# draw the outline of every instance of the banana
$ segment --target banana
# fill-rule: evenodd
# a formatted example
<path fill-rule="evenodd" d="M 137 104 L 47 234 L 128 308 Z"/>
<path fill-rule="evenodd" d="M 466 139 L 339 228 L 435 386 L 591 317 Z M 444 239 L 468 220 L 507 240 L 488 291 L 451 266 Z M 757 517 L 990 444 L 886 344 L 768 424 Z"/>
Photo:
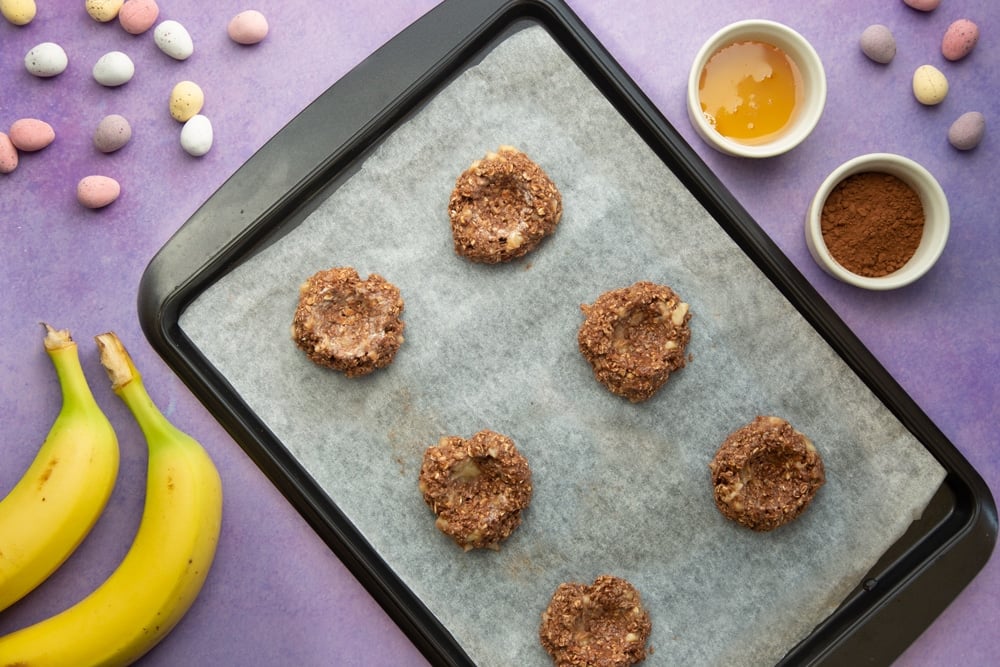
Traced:
<path fill-rule="evenodd" d="M 119 465 L 118 442 L 112 426 L 94 399 L 80 364 L 78 349 L 69 332 L 46 326 L 44 346 L 56 369 L 62 393 L 62 407 L 39 451 L 24 475 L 0 503 L 0 610 L 7 608 L 35 588 L 57 569 L 80 544 L 93 527 L 106 505 L 115 483 Z"/>
<path fill-rule="evenodd" d="M 113 390 L 133 413 L 147 441 L 149 453 L 145 507 L 133 544 L 116 570 L 94 592 L 70 608 L 54 616 L 0 638 L 0 666 L 72 666 L 76 667 L 129 665 L 146 653 L 168 634 L 193 604 L 203 585 L 215 555 L 221 523 L 222 503 L 221 481 L 214 463 L 199 443 L 173 426 L 153 404 L 127 351 L 113 332 L 96 337 Z"/>

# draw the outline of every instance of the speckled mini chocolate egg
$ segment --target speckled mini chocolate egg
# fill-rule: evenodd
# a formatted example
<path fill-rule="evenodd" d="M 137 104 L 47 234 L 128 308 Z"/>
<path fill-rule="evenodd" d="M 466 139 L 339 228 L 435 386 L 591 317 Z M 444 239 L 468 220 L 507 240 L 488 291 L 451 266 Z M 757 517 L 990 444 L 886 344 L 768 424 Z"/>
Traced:
<path fill-rule="evenodd" d="M 155 0 L 126 0 L 119 11 L 118 18 L 123 29 L 128 33 L 137 35 L 146 32 L 154 25 L 159 15 L 159 7 Z"/>
<path fill-rule="evenodd" d="M 180 143 L 185 152 L 194 157 L 200 157 L 208 153 L 212 146 L 214 139 L 213 129 L 210 120 L 205 116 L 198 114 L 191 118 L 183 125 L 180 136 Z"/>
<path fill-rule="evenodd" d="M 124 0 L 86 0 L 85 7 L 87 14 L 96 21 L 104 23 L 109 22 L 116 18 L 123 4 Z"/>
<path fill-rule="evenodd" d="M 38 151 L 50 145 L 55 140 L 55 131 L 49 123 L 35 118 L 23 118 L 13 122 L 9 129 L 8 134 L 10 140 L 18 150 L 28 152 Z"/>
<path fill-rule="evenodd" d="M 91 175 L 79 180 L 77 187 L 77 198 L 80 204 L 87 208 L 95 209 L 107 206 L 113 202 L 119 197 L 121 190 L 120 184 L 113 178 L 101 175 Z"/>
<path fill-rule="evenodd" d="M 0 0 L 0 13 L 12 24 L 18 26 L 23 26 L 28 24 L 35 18 L 37 11 L 35 0 Z"/>
<path fill-rule="evenodd" d="M 912 81 L 913 94 L 921 104 L 932 106 L 941 103 L 948 94 L 949 86 L 947 79 L 943 73 L 932 65 L 922 65 L 915 70 Z"/>
<path fill-rule="evenodd" d="M 192 37 L 185 27 L 176 20 L 166 20 L 157 25 L 154 31 L 154 42 L 163 53 L 177 60 L 185 60 L 193 54 L 194 48 Z"/>
<path fill-rule="evenodd" d="M 8 174 L 14 171 L 18 165 L 19 159 L 18 153 L 16 148 L 6 133 L 0 132 L 0 173 L 4 174 Z"/>
<path fill-rule="evenodd" d="M 169 96 L 169 108 L 171 117 L 180 122 L 185 122 L 201 111 L 204 105 L 205 97 L 201 88 L 195 83 L 191 81 L 181 81 L 174 86 Z"/>
<path fill-rule="evenodd" d="M 948 137 L 949 143 L 958 150 L 970 150 L 978 146 L 985 134 L 986 124 L 984 115 L 979 112 L 966 112 L 957 118 L 949 128 Z"/>
<path fill-rule="evenodd" d="M 934 10 L 940 5 L 941 0 L 902 0 L 905 4 L 914 9 L 927 12 Z"/>
<path fill-rule="evenodd" d="M 93 135 L 93 142 L 96 149 L 103 153 L 110 153 L 118 150 L 124 146 L 130 141 L 132 134 L 131 126 L 127 119 L 118 114 L 112 114 L 104 117 L 98 124 Z"/>
<path fill-rule="evenodd" d="M 68 67 L 68 56 L 62 47 L 53 42 L 43 42 L 29 50 L 24 59 L 24 63 L 28 72 L 35 76 L 42 78 L 54 77 L 62 73 Z"/>
<path fill-rule="evenodd" d="M 957 61 L 969 55 L 978 42 L 979 36 L 979 27 L 969 19 L 959 19 L 950 24 L 943 36 L 941 47 L 942 55 L 950 61 Z"/>
<path fill-rule="evenodd" d="M 867 27 L 862 33 L 860 39 L 860 46 L 864 54 L 873 61 L 882 64 L 887 64 L 893 59 L 896 53 L 896 44 L 893 34 L 887 26 L 880 24 L 875 24 Z"/>
<path fill-rule="evenodd" d="M 244 45 L 252 45 L 261 42 L 268 34 L 269 26 L 265 16 L 257 10 L 246 10 L 235 15 L 227 25 L 227 34 L 234 42 Z"/>
<path fill-rule="evenodd" d="M 128 55 L 120 51 L 112 51 L 105 54 L 98 59 L 92 69 L 92 74 L 95 80 L 103 86 L 112 87 L 120 86 L 131 80 L 135 72 L 134 63 Z"/>

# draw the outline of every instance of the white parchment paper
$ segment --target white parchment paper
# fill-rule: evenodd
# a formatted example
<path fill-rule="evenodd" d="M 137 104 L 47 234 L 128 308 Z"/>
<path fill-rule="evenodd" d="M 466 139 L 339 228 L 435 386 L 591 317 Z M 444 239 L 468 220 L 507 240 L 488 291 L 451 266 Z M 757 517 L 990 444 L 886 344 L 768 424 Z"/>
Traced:
<path fill-rule="evenodd" d="M 625 122 L 542 28 L 532 27 L 507 38 L 382 141 L 351 178 L 285 237 L 208 288 L 181 316 L 181 327 L 480 666 L 549 664 L 537 638 L 540 614 L 561 581 L 590 581 L 603 572 L 625 577 L 638 587 L 653 619 L 651 665 L 763 665 L 775 663 L 833 609 L 920 513 L 943 479 L 943 470 L 826 345 Z M 532 465 L 536 493 L 522 525 L 498 552 L 464 552 L 437 531 L 416 487 L 422 452 L 444 434 L 468 436 L 485 427 L 510 435 Z M 581 304 L 639 279 L 671 285 L 692 307 L 691 361 L 653 399 L 634 406 L 599 387 L 576 346 Z M 547 171 L 563 193 L 564 215 L 557 232 L 528 257 L 508 265 L 476 266 L 453 254 L 446 207 L 456 176 L 475 159 L 504 143 L 521 148 Z M 780 415 L 812 438 L 825 459 L 828 481 L 801 519 L 770 534 L 757 534 L 725 520 L 713 504 L 707 464 L 726 435 L 758 414 Z M 391 367 L 353 381 L 312 364 L 292 343 L 289 332 L 299 284 L 316 270 L 345 265 L 381 274 L 402 289 L 406 340 Z"/>

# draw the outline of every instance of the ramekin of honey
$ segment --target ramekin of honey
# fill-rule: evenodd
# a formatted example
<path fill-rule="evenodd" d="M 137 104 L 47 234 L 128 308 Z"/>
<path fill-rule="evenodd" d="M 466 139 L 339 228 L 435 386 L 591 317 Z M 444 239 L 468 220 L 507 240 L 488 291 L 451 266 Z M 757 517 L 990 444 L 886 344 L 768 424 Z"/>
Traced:
<path fill-rule="evenodd" d="M 826 98 L 826 80 L 823 65 L 816 51 L 804 37 L 784 24 L 767 20 L 743 20 L 724 27 L 706 41 L 694 59 L 688 81 L 687 102 L 689 117 L 698 134 L 712 147 L 724 153 L 751 158 L 765 158 L 785 153 L 800 144 L 814 129 L 824 109 Z"/>

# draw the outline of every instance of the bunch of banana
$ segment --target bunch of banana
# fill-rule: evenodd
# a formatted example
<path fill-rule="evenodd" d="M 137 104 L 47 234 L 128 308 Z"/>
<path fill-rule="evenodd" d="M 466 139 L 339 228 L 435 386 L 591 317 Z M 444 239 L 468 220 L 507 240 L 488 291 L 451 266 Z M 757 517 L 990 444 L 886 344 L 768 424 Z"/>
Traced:
<path fill-rule="evenodd" d="M 134 542 L 118 568 L 93 593 L 62 613 L 0 638 L 0 666 L 106 666 L 130 664 L 150 650 L 179 622 L 199 594 L 215 555 L 221 522 L 222 496 L 220 477 L 211 459 L 198 442 L 169 423 L 152 402 L 127 351 L 114 333 L 105 333 L 96 338 L 113 390 L 133 413 L 147 441 L 149 452 L 145 509 Z"/>
<path fill-rule="evenodd" d="M 46 326 L 44 346 L 55 367 L 62 391 L 62 407 L 36 457 L 20 480 L 0 503 L 0 610 L 7 608 L 39 585 L 63 563 L 89 533 L 104 509 L 115 484 L 119 463 L 119 451 L 115 432 L 93 397 L 80 364 L 78 349 L 69 332 Z"/>

